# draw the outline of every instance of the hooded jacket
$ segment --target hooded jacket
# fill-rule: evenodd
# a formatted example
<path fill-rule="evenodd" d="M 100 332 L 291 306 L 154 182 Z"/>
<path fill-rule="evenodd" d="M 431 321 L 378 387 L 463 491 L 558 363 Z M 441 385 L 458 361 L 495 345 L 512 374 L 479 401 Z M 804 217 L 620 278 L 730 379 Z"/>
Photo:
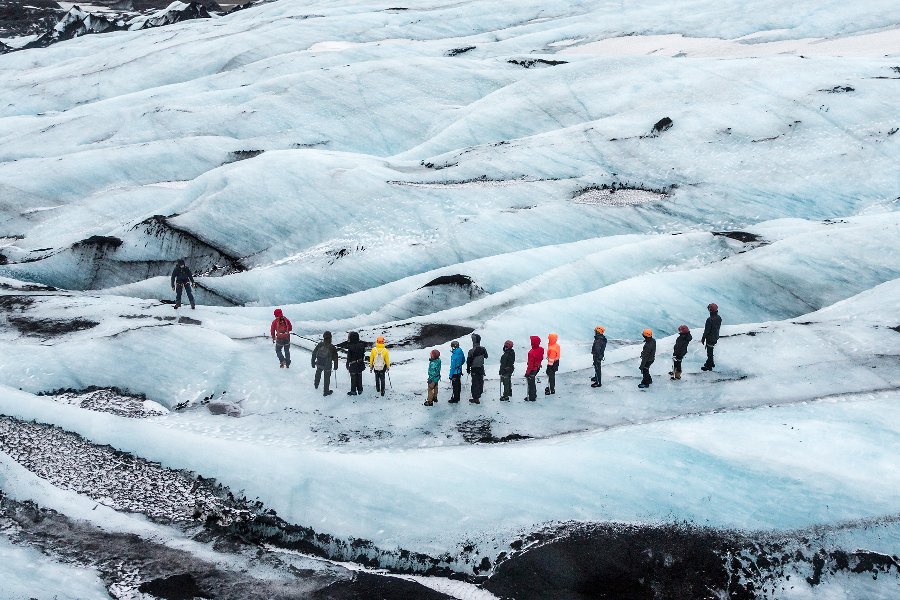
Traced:
<path fill-rule="evenodd" d="M 176 283 L 185 284 L 189 282 L 193 284 L 194 280 L 190 269 L 182 263 L 183 264 L 176 264 L 171 275 L 171 281 L 170 285 L 174 287 Z"/>
<path fill-rule="evenodd" d="M 440 381 L 441 360 L 438 356 L 438 358 L 429 359 L 428 374 L 428 383 L 436 383 Z"/>
<path fill-rule="evenodd" d="M 384 361 L 384 369 L 390 369 L 389 351 L 385 347 L 384 342 L 377 342 L 374 348 L 371 350 L 369 358 L 369 367 L 374 369 L 376 356 L 380 353 Z"/>
<path fill-rule="evenodd" d="M 680 360 L 686 355 L 689 343 L 692 339 L 691 333 L 689 332 L 680 333 L 675 342 L 673 353 L 673 358 Z"/>
<path fill-rule="evenodd" d="M 277 309 L 275 313 L 276 317 L 272 322 L 270 328 L 270 334 L 273 340 L 277 340 L 282 341 L 290 339 L 290 333 L 292 330 L 292 323 L 285 317 L 280 309 Z M 280 321 L 283 321 L 283 326 L 287 328 L 285 332 L 278 332 Z"/>
<path fill-rule="evenodd" d="M 722 321 L 721 317 L 718 314 L 718 312 L 712 312 L 706 321 L 703 335 L 700 342 L 709 345 L 715 345 L 719 338 L 719 334 Z"/>
<path fill-rule="evenodd" d="M 465 355 L 462 349 L 457 346 L 457 347 L 452 350 L 450 358 L 450 368 L 448 376 L 451 377 L 462 374 L 462 368 L 466 361 Z"/>
<path fill-rule="evenodd" d="M 597 362 L 604 360 L 606 346 L 608 341 L 604 334 L 600 333 L 595 333 L 595 336 L 591 351 L 594 361 Z"/>
<path fill-rule="evenodd" d="M 644 338 L 644 344 L 640 355 L 641 359 L 640 368 L 648 368 L 655 361 L 656 347 L 656 341 L 652 336 Z"/>
<path fill-rule="evenodd" d="M 338 369 L 338 355 L 336 347 L 331 342 L 332 338 L 331 333 L 327 332 L 323 336 L 323 341 L 316 346 L 311 357 L 311 366 L 321 368 L 325 370 Z"/>
<path fill-rule="evenodd" d="M 547 358 L 547 362 L 548 366 L 553 366 L 560 360 L 560 347 L 557 341 L 559 336 L 555 333 L 551 333 L 548 337 Z"/>
<path fill-rule="evenodd" d="M 504 348 L 500 361 L 499 375 L 504 376 L 509 376 L 514 372 L 515 352 L 513 348 Z"/>
<path fill-rule="evenodd" d="M 360 341 L 358 333 L 354 331 L 348 334 L 346 365 L 348 371 L 352 373 L 360 373 L 364 370 L 365 364 L 365 356 L 366 344 Z"/>
<path fill-rule="evenodd" d="M 472 334 L 473 348 L 469 350 L 466 363 L 467 369 L 483 369 L 485 360 L 488 358 L 488 354 L 485 348 L 480 345 L 481 337 L 477 334 Z"/>
<path fill-rule="evenodd" d="M 540 345 L 540 337 L 536 336 L 530 336 L 531 344 L 532 347 L 527 356 L 527 361 L 526 376 L 536 373 L 540 370 L 544 355 L 544 350 Z"/>

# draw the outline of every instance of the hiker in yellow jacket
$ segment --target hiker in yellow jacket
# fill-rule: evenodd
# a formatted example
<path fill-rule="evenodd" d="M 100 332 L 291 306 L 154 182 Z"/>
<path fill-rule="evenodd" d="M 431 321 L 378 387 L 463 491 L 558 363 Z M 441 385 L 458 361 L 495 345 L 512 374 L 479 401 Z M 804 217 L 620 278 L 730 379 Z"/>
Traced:
<path fill-rule="evenodd" d="M 385 373 L 389 370 L 390 366 L 389 352 L 385 346 L 385 341 L 383 336 L 378 336 L 375 347 L 371 350 L 369 359 L 370 367 L 370 372 L 375 372 L 375 379 L 376 391 L 380 392 L 381 396 L 385 396 Z"/>

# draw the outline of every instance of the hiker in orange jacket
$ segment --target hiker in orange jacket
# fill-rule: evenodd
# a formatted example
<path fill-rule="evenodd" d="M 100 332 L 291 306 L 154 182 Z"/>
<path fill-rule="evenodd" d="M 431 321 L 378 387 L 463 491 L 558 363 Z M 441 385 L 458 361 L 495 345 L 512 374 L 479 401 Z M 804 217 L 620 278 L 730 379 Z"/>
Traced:
<path fill-rule="evenodd" d="M 548 377 L 548 385 L 545 389 L 545 395 L 555 394 L 555 375 L 559 368 L 560 348 L 558 341 L 558 336 L 555 332 L 548 335 L 547 360 L 547 366 L 546 373 Z"/>

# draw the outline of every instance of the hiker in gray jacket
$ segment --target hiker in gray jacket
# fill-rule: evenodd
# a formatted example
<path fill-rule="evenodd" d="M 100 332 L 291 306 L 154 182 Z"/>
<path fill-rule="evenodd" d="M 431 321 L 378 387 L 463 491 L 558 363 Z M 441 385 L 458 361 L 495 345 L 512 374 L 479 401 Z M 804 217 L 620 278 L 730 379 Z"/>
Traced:
<path fill-rule="evenodd" d="M 324 396 L 330 396 L 333 392 L 330 388 L 330 382 L 332 369 L 337 370 L 338 366 L 338 355 L 336 347 L 332 343 L 332 335 L 330 331 L 326 331 L 323 335 L 323 340 L 314 348 L 311 358 L 311 367 L 316 369 L 314 385 L 317 390 L 318 388 L 324 371 Z"/>

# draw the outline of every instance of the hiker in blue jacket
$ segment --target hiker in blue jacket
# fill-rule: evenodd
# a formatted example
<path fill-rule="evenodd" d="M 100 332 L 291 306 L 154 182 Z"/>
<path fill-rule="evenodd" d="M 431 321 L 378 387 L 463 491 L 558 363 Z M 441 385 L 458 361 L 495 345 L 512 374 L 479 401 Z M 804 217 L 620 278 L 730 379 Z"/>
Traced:
<path fill-rule="evenodd" d="M 465 355 L 460 347 L 459 342 L 454 340 L 451 344 L 452 351 L 451 352 L 449 376 L 452 384 L 452 396 L 449 403 L 456 403 L 460 402 L 462 369 L 466 361 Z"/>

